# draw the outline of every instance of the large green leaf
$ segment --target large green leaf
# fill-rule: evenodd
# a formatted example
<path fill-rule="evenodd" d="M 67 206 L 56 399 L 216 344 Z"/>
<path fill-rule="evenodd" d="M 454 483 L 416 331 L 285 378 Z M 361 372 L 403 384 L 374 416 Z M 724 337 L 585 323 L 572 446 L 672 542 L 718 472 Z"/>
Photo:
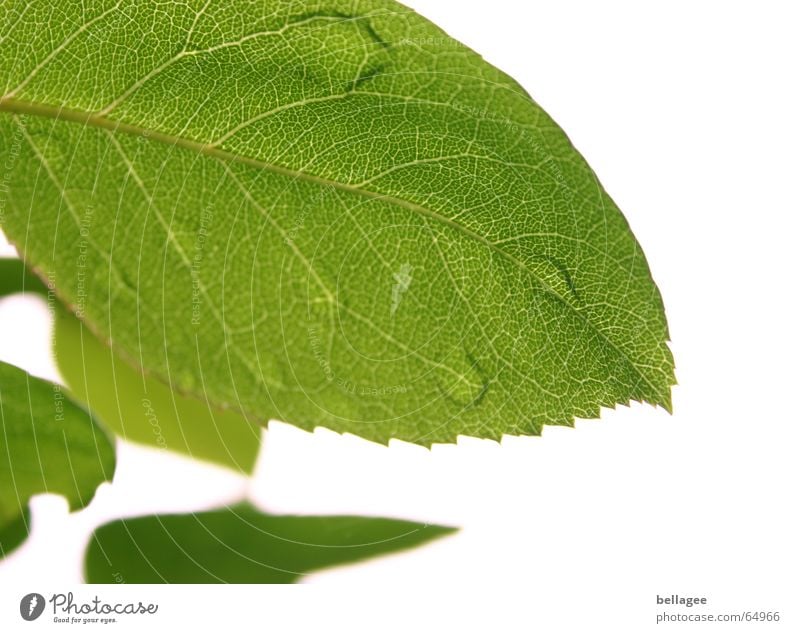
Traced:
<path fill-rule="evenodd" d="M 110 439 L 89 414 L 68 398 L 58 385 L 36 378 L 13 366 L 0 362 L 0 422 L 2 426 L 0 437 L 0 526 L 5 526 L 16 520 L 25 510 L 29 497 L 39 493 L 57 493 L 65 496 L 71 509 L 82 508 L 90 502 L 99 484 L 112 478 L 115 467 L 115 451 Z"/>
<path fill-rule="evenodd" d="M 197 514 L 151 516 L 117 521 L 100 527 L 93 536 L 86 557 L 86 580 L 92 583 L 291 583 L 310 572 L 409 548 L 453 532 L 451 528 L 390 519 L 346 516 L 285 516 L 265 514 L 246 504 Z"/>
<path fill-rule="evenodd" d="M 391 0 L 298 2 L 68 3 L 33 0 L 0 7 L 0 163 L 7 166 L 2 225 L 28 261 L 51 273 L 59 291 L 85 321 L 124 354 L 174 387 L 225 408 L 243 409 L 262 421 L 279 418 L 307 429 L 320 425 L 384 442 L 393 437 L 425 444 L 454 440 L 458 434 L 486 437 L 539 433 L 543 424 L 571 424 L 575 416 L 597 416 L 601 407 L 640 399 L 669 408 L 673 368 L 661 298 L 640 249 L 624 218 L 565 135 L 517 83 L 421 17 Z"/>
<path fill-rule="evenodd" d="M 73 396 L 89 406 L 92 412 L 117 434 L 128 440 L 172 450 L 217 463 L 245 472 L 250 472 L 255 464 L 260 445 L 259 428 L 237 413 L 215 411 L 206 403 L 169 390 L 163 383 L 136 370 L 119 358 L 58 302 L 54 308 L 55 317 L 54 350 L 59 370 Z M 48 288 L 37 276 L 29 272 L 20 259 L 0 259 L 0 297 L 19 292 L 33 292 L 47 296 Z"/>

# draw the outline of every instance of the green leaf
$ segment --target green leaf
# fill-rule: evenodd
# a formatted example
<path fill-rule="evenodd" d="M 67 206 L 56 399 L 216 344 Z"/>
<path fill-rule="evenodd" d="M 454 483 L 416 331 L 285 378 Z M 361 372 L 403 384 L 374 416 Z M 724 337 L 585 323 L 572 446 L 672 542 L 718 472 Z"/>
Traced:
<path fill-rule="evenodd" d="M 2 297 L 21 292 L 30 292 L 40 294 L 46 297 L 48 290 L 46 286 L 42 280 L 26 268 L 21 260 L 9 258 L 0 258 L 0 297 Z"/>
<path fill-rule="evenodd" d="M 49 289 L 41 279 L 26 268 L 21 260 L 14 258 L 0 258 L 0 298 L 22 292 L 28 292 L 40 294 L 47 297 Z M 21 513 L 18 513 L 13 519 L 0 519 L 0 559 L 4 558 L 11 553 L 27 539 L 31 524 L 30 508 L 26 505 Z M 4 486 L 8 486 L 4 476 L 0 483 Z M 6 430 L 4 422 L 2 430 Z"/>
<path fill-rule="evenodd" d="M 23 512 L 18 515 L 13 519 L 5 523 L 0 522 L 0 560 L 9 555 L 27 539 L 29 533 L 31 517 L 29 508 L 26 507 Z"/>
<path fill-rule="evenodd" d="M 55 316 L 55 349 L 58 368 L 71 391 L 78 399 L 88 404 L 90 408 L 107 426 L 124 439 L 175 451 L 197 458 L 211 461 L 246 473 L 251 472 L 255 464 L 260 446 L 260 428 L 233 411 L 216 411 L 206 402 L 180 395 L 156 379 L 144 375 L 116 357 L 110 348 L 99 340 L 71 314 L 59 307 Z"/>
<path fill-rule="evenodd" d="M 297 581 L 302 575 L 328 567 L 350 563 L 416 546 L 455 531 L 451 528 L 390 519 L 349 516 L 286 516 L 265 514 L 246 504 L 197 514 L 151 516 L 117 521 L 100 527 L 93 536 L 87 552 L 85 565 L 87 581 L 91 583 L 289 583 Z"/>
<path fill-rule="evenodd" d="M 29 498 L 38 493 L 56 493 L 65 496 L 71 509 L 81 509 L 91 501 L 99 484 L 112 478 L 115 468 L 115 451 L 110 439 L 90 415 L 67 397 L 60 386 L 31 376 L 22 370 L 0 361 L 0 422 L 2 426 L 0 437 L 0 526 L 7 526 L 24 512 Z"/>
<path fill-rule="evenodd" d="M 106 341 L 173 387 L 224 408 L 242 409 L 263 422 L 277 418 L 307 429 L 320 425 L 383 442 L 396 438 L 426 444 L 454 441 L 459 434 L 498 439 L 503 434 L 538 434 L 544 424 L 572 424 L 575 417 L 598 416 L 600 408 L 639 399 L 669 408 L 673 366 L 662 302 L 641 249 L 624 218 L 564 133 L 517 83 L 417 14 L 390 0 L 306 2 L 151 3 L 123 9 L 111 2 L 56 3 L 34 0 L 0 8 L 0 164 L 7 166 L 2 225 L 27 261 L 50 273 L 64 298 Z"/>

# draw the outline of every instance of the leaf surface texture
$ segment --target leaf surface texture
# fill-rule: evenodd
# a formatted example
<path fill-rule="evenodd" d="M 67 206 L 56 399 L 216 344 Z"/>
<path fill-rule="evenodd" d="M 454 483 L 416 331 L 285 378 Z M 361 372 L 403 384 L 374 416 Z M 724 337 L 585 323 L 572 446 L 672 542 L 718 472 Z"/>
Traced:
<path fill-rule="evenodd" d="M 384 442 L 394 437 L 423 444 L 454 441 L 459 434 L 488 438 L 540 432 L 543 424 L 571 424 L 575 417 L 597 417 L 600 407 L 638 400 L 669 407 L 674 372 L 662 302 L 641 250 L 621 213 L 563 132 L 517 83 L 416 13 L 392 1 L 328 2 L 53 3 L 35 0 L 0 8 L 0 159 L 10 168 L 2 226 L 30 263 L 53 274 L 60 294 L 101 337 L 175 389 L 260 420 L 280 419 L 309 430 L 318 425 Z"/>

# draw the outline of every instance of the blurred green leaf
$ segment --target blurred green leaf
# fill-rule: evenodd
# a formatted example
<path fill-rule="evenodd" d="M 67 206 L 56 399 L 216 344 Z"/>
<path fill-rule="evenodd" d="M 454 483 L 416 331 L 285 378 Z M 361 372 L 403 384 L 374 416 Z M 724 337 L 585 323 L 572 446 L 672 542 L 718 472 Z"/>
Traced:
<path fill-rule="evenodd" d="M 36 275 L 29 270 L 20 259 L 14 258 L 0 258 L 0 297 L 22 292 L 33 292 L 47 296 L 48 290 L 44 282 Z"/>
<path fill-rule="evenodd" d="M 53 292 L 51 299 L 55 302 L 54 351 L 58 368 L 73 396 L 84 403 L 115 433 L 127 440 L 168 449 L 223 465 L 246 473 L 252 471 L 259 451 L 261 427 L 232 411 L 215 411 L 207 402 L 172 391 L 162 382 L 144 374 L 115 355 L 109 346 L 102 342 L 57 300 Z M 18 259 L 0 258 L 0 297 L 25 291 L 48 296 L 47 285 Z"/>
<path fill-rule="evenodd" d="M 86 557 L 86 580 L 93 583 L 289 583 L 297 581 L 303 575 L 323 568 L 350 563 L 416 546 L 456 531 L 451 528 L 392 519 L 349 516 L 287 516 L 264 514 L 247 503 L 227 508 L 194 514 L 148 516 L 117 521 L 100 527 L 92 537 Z"/>
<path fill-rule="evenodd" d="M 0 525 L 0 560 L 7 556 L 26 540 L 29 533 L 31 517 L 30 516 L 30 510 L 27 506 L 24 511 L 15 518 L 10 521 Z"/>
<path fill-rule="evenodd" d="M 71 509 L 82 508 L 91 501 L 99 484 L 112 479 L 115 468 L 115 452 L 113 444 L 105 432 L 89 414 L 66 395 L 60 386 L 32 376 L 17 367 L 0 362 L 0 422 L 2 426 L 0 437 L 0 525 L 8 525 L 23 513 L 30 497 L 39 493 L 56 493 L 65 496 Z"/>
<path fill-rule="evenodd" d="M 207 401 L 179 394 L 160 381 L 144 374 L 119 358 L 108 345 L 103 343 L 79 320 L 60 306 L 56 311 L 54 345 L 57 364 L 60 372 L 75 397 L 83 401 L 119 436 L 128 440 L 174 451 L 213 462 L 247 473 L 252 471 L 259 451 L 261 427 L 235 412 L 215 410 Z"/>

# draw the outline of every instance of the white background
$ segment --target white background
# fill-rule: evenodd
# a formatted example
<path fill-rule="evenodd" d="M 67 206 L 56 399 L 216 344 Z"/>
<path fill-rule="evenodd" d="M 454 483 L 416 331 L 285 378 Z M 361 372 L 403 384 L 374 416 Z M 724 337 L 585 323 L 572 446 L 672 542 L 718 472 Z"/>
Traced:
<path fill-rule="evenodd" d="M 67 590 L 80 581 L 80 553 L 93 527 L 111 518 L 159 511 L 200 510 L 249 494 L 262 507 L 277 512 L 382 514 L 463 527 L 459 534 L 414 551 L 308 577 L 305 582 L 327 587 L 205 590 L 227 605 L 201 613 L 176 609 L 193 595 L 179 589 L 149 588 L 168 607 L 157 622 L 244 622 L 245 614 L 283 630 L 318 625 L 331 629 L 451 628 L 544 631 L 639 631 L 692 627 L 691 623 L 655 626 L 656 593 L 708 596 L 708 613 L 779 610 L 784 618 L 778 624 L 696 625 L 711 630 L 797 630 L 800 625 L 800 566 L 798 502 L 800 423 L 798 408 L 798 247 L 800 199 L 800 14 L 793 3 L 605 2 L 417 1 L 406 2 L 514 77 L 561 124 L 625 214 L 644 249 L 666 304 L 680 384 L 674 390 L 674 415 L 642 405 L 604 411 L 601 421 L 579 421 L 574 429 L 546 428 L 541 438 L 505 438 L 501 444 L 473 439 L 429 450 L 394 441 L 389 448 L 322 430 L 311 435 L 282 424 L 271 425 L 254 482 L 159 451 L 121 445 L 116 482 L 104 485 L 88 510 L 68 516 L 62 499 L 44 496 L 34 500 L 34 532 L 29 542 L 0 566 L 0 619 L 21 626 L 16 606 L 23 591 Z M 49 324 L 42 302 L 14 297 L 0 303 L 0 357 L 46 377 L 57 378 L 48 352 Z M 256 603 L 221 617 L 239 596 L 258 596 Z"/>

